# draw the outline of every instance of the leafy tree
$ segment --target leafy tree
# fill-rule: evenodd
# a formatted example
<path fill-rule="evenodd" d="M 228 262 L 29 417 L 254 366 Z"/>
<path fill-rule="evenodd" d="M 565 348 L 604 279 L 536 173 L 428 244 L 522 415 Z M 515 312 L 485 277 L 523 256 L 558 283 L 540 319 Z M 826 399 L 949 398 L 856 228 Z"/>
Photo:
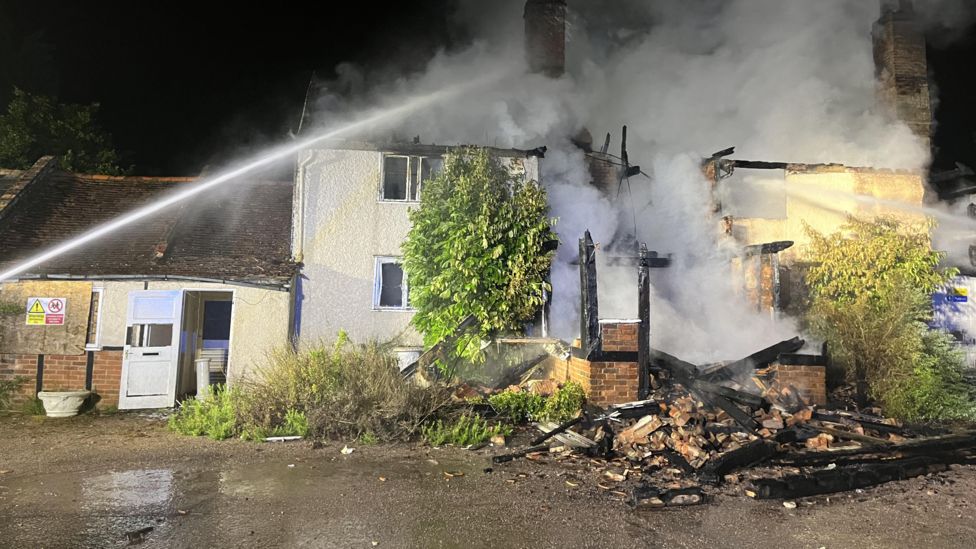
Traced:
<path fill-rule="evenodd" d="M 848 378 L 856 383 L 859 401 L 863 404 L 869 397 L 881 403 L 889 414 L 906 420 L 951 419 L 973 416 L 974 408 L 961 381 L 962 360 L 949 335 L 929 329 L 925 322 L 931 318 L 931 294 L 956 274 L 957 270 L 938 267 L 944 254 L 930 249 L 931 224 L 905 224 L 892 217 L 880 217 L 872 221 L 851 218 L 843 231 L 827 236 L 810 229 L 812 259 L 817 263 L 808 270 L 806 279 L 811 291 L 812 301 L 807 318 L 812 331 L 826 340 L 835 361 L 843 367 Z"/>
<path fill-rule="evenodd" d="M 13 97 L 8 106 L 6 114 L 0 116 L 0 166 L 24 169 L 29 167 L 41 156 L 51 154 L 58 156 L 61 168 L 70 171 L 107 174 L 120 174 L 119 156 L 111 145 L 111 137 L 97 123 L 98 104 L 85 105 L 61 104 L 48 96 L 34 95 L 15 88 Z"/>
<path fill-rule="evenodd" d="M 548 218 L 547 193 L 536 181 L 524 181 L 485 148 L 462 148 L 450 152 L 445 159 L 443 172 L 424 183 L 420 207 L 410 212 L 412 228 L 403 246 L 404 264 L 410 287 L 410 302 L 417 310 L 412 323 L 424 336 L 425 345 L 430 346 L 453 332 L 464 318 L 471 314 L 479 321 L 479 331 L 460 337 L 453 351 L 460 358 L 481 360 L 480 342 L 491 334 L 501 332 L 521 332 L 525 323 L 531 320 L 544 304 L 545 293 L 551 289 L 545 278 L 550 267 L 552 252 L 544 250 L 544 244 L 555 238 L 552 228 L 556 220 Z"/>

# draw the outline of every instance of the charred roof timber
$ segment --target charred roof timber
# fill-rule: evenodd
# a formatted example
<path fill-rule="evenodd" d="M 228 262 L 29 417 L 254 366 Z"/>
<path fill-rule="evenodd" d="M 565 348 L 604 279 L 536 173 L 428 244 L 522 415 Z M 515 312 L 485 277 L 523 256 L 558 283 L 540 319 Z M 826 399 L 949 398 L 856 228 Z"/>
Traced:
<path fill-rule="evenodd" d="M 528 65 L 532 72 L 546 75 L 555 78 L 561 77 L 565 69 L 565 28 L 566 6 L 565 0 L 527 0 L 524 10 L 525 44 Z"/>

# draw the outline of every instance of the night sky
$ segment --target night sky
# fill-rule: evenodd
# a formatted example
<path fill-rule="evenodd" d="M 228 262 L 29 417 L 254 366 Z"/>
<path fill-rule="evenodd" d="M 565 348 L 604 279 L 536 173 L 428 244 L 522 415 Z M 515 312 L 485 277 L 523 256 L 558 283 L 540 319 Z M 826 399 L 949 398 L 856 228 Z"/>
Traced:
<path fill-rule="evenodd" d="M 299 8 L 281 3 L 259 9 L 236 4 L 221 8 L 201 2 L 186 4 L 174 2 L 65 2 L 0 0 L 0 103 L 6 103 L 11 85 L 57 96 L 62 102 L 101 103 L 101 120 L 124 158 L 123 165 L 134 165 L 136 173 L 151 175 L 193 175 L 222 156 L 267 142 L 281 142 L 297 125 L 311 71 L 326 78 L 340 61 L 418 69 L 439 46 L 453 47 L 465 40 L 449 23 L 451 0 L 388 3 L 320 3 L 318 9 Z M 976 76 L 972 61 L 976 56 L 976 29 L 970 29 L 968 36 L 942 49 L 929 47 L 930 69 L 939 91 L 936 167 L 952 167 L 955 160 L 976 167 Z"/>

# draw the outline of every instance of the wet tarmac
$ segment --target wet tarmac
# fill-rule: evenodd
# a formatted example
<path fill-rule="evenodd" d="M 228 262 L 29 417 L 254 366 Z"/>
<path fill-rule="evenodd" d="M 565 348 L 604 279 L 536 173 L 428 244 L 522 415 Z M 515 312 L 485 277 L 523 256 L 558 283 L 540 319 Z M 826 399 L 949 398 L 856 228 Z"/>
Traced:
<path fill-rule="evenodd" d="M 705 506 L 661 511 L 634 511 L 623 498 L 599 488 L 600 474 L 523 460 L 491 468 L 488 454 L 454 449 L 434 449 L 417 445 L 363 446 L 347 456 L 340 453 L 341 444 L 312 449 L 308 443 L 263 444 L 181 437 L 167 432 L 159 418 L 121 417 L 66 420 L 0 419 L 0 547 L 452 547 L 828 547 L 976 547 L 976 467 L 956 467 L 950 472 L 891 484 L 867 491 L 800 501 L 795 509 L 731 494 Z"/>

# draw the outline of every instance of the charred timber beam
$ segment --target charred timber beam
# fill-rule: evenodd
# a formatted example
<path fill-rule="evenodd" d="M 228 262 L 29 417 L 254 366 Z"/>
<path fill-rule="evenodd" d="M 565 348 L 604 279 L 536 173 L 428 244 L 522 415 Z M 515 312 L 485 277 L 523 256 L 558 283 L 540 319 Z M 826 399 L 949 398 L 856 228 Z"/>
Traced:
<path fill-rule="evenodd" d="M 581 414 L 582 415 L 565 422 L 554 429 L 548 431 L 539 436 L 530 443 L 531 446 L 538 446 L 555 436 L 565 432 L 572 427 L 578 424 L 584 420 L 585 416 Z"/>
<path fill-rule="evenodd" d="M 725 377 L 731 373 L 741 369 L 750 369 L 773 362 L 783 353 L 794 353 L 804 346 L 805 342 L 797 336 L 789 340 L 786 340 L 752 354 L 742 359 L 728 363 L 723 366 L 713 369 L 701 378 L 711 381 Z"/>
<path fill-rule="evenodd" d="M 801 466 L 825 465 L 831 463 L 853 462 L 893 456 L 929 456 L 936 455 L 948 460 L 956 460 L 960 458 L 959 453 L 976 450 L 976 431 L 966 431 L 966 432 L 949 435 L 910 440 L 881 447 L 846 449 L 831 451 L 804 451 L 785 454 L 775 459 L 778 464 Z"/>
<path fill-rule="evenodd" d="M 700 477 L 703 483 L 716 484 L 721 482 L 724 476 L 738 469 L 752 466 L 766 461 L 776 454 L 778 447 L 776 443 L 762 439 L 757 439 L 735 450 L 723 454 L 717 458 L 708 462 L 701 472 Z"/>
<path fill-rule="evenodd" d="M 580 330 L 581 348 L 588 354 L 597 347 L 600 338 L 598 297 L 597 296 L 597 282 L 595 245 L 588 229 L 579 241 L 580 283 L 581 301 Z"/>
<path fill-rule="evenodd" d="M 791 475 L 780 479 L 774 478 L 760 479 L 751 481 L 757 499 L 791 499 L 852 490 L 941 471 L 945 471 L 948 467 L 946 463 L 935 457 L 922 456 L 871 464 L 864 464 L 819 471 L 808 474 Z"/>
<path fill-rule="evenodd" d="M 702 380 L 697 380 L 693 382 L 695 389 L 707 392 L 711 394 L 724 397 L 734 402 L 754 408 L 766 407 L 769 403 L 759 396 Z"/>
<path fill-rule="evenodd" d="M 809 366 L 825 366 L 827 363 L 827 357 L 823 355 L 788 353 L 783 353 L 778 356 L 776 360 L 779 364 L 784 365 Z"/>
<path fill-rule="evenodd" d="M 894 443 L 891 441 L 857 433 L 851 432 L 820 425 L 812 424 L 808 424 L 808 427 L 817 431 L 831 435 L 838 438 L 856 441 L 872 446 L 890 446 Z"/>
<path fill-rule="evenodd" d="M 640 251 L 640 262 L 638 270 L 638 309 L 640 322 L 638 336 L 638 398 L 642 400 L 646 399 L 650 392 L 650 307 L 649 254 L 646 245 L 642 243 Z"/>
<path fill-rule="evenodd" d="M 614 266 L 631 267 L 640 265 L 641 259 L 639 256 L 609 256 L 605 258 L 605 264 L 609 266 Z M 659 257 L 656 252 L 651 251 L 646 259 L 649 268 L 666 268 L 670 266 L 672 262 L 671 257 Z"/>
<path fill-rule="evenodd" d="M 789 163 L 777 162 L 753 161 L 747 160 L 729 160 L 728 162 L 732 164 L 735 167 L 750 169 L 788 169 L 792 164 Z"/>
<path fill-rule="evenodd" d="M 757 255 L 765 255 L 778 253 L 790 248 L 794 245 L 794 241 L 776 241 L 765 243 L 745 246 L 743 249 L 743 255 L 746 257 Z"/>
<path fill-rule="evenodd" d="M 462 320 L 452 333 L 436 343 L 402 371 L 403 377 L 409 377 L 415 374 L 419 370 L 427 370 L 437 359 L 444 358 L 444 349 L 451 345 L 466 331 L 478 325 L 477 319 L 473 316 L 469 315 Z"/>

